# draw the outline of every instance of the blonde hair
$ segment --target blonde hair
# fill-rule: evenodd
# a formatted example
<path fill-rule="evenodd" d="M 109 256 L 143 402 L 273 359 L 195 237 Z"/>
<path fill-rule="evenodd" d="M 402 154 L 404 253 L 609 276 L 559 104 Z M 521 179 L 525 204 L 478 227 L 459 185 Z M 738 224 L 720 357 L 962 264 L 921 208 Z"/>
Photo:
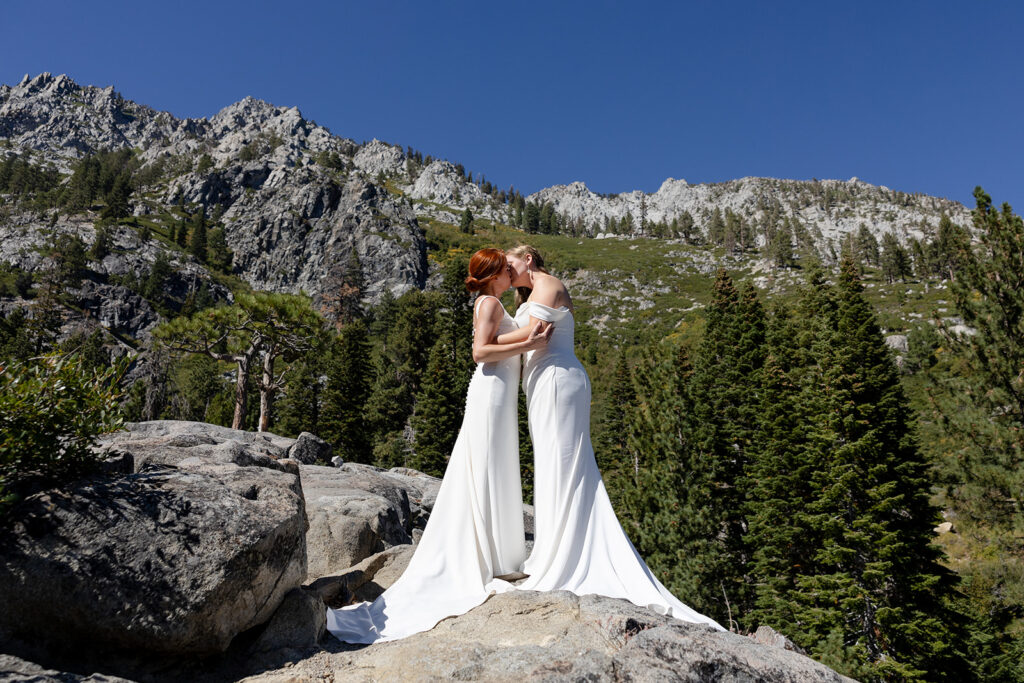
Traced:
<path fill-rule="evenodd" d="M 548 273 L 547 269 L 545 268 L 543 259 L 539 252 L 532 246 L 523 244 L 505 251 L 506 255 L 510 255 L 523 258 L 529 255 L 532 259 L 533 268 L 541 272 Z M 526 301 L 532 292 L 532 288 L 528 287 L 517 287 L 514 299 L 514 304 L 516 308 Z"/>

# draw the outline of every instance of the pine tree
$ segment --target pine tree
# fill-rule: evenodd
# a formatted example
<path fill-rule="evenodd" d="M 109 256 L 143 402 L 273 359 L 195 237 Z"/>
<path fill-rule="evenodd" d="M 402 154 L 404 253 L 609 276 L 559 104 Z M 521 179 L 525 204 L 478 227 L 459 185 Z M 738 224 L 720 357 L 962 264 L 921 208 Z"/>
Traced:
<path fill-rule="evenodd" d="M 421 381 L 411 422 L 414 433 L 414 451 L 408 466 L 434 476 L 442 477 L 462 422 L 463 411 L 460 405 L 465 399 L 465 393 L 453 390 L 452 376 L 454 372 L 451 339 L 443 334 L 432 347 L 426 369 Z"/>
<path fill-rule="evenodd" d="M 958 246 L 947 256 L 956 276 L 949 286 L 956 312 L 971 332 L 958 332 L 945 321 L 938 320 L 943 346 L 952 351 L 952 358 L 929 372 L 930 417 L 934 417 L 940 432 L 934 440 L 945 496 L 967 529 L 973 527 L 986 548 L 985 556 L 974 557 L 962 570 L 967 590 L 972 597 L 978 635 L 973 648 L 985 681 L 1024 681 L 1024 666 L 1020 665 L 1024 638 L 1019 626 L 1024 610 L 1021 577 L 1024 572 L 1024 433 L 1024 301 L 1024 222 L 1006 203 L 997 209 L 981 187 L 975 189 L 974 227 L 979 243 L 973 248 L 952 224 L 947 226 L 950 241 Z"/>
<path fill-rule="evenodd" d="M 466 207 L 463 212 L 460 219 L 460 231 L 466 234 L 473 234 L 473 223 L 474 217 L 469 207 Z"/>
<path fill-rule="evenodd" d="M 209 261 L 210 265 L 223 272 L 231 272 L 231 263 L 233 255 L 227 243 L 224 228 L 215 228 L 209 231 L 208 239 Z"/>
<path fill-rule="evenodd" d="M 447 335 L 449 339 L 449 350 L 452 373 L 449 379 L 452 395 L 456 397 L 455 407 L 458 412 L 458 421 L 461 422 L 464 406 L 464 401 L 470 379 L 475 366 L 472 355 L 473 327 L 473 299 L 465 287 L 464 280 L 465 274 L 468 270 L 468 257 L 457 254 L 449 258 L 442 268 L 441 306 L 434 323 L 439 335 Z"/>
<path fill-rule="evenodd" d="M 883 235 L 880 263 L 883 275 L 889 284 L 898 279 L 904 282 L 911 273 L 910 260 L 906 251 L 890 231 Z"/>
<path fill-rule="evenodd" d="M 89 258 L 95 261 L 102 261 L 104 257 L 110 253 L 111 241 L 110 229 L 105 225 L 99 225 L 96 229 L 94 241 L 89 252 Z"/>
<path fill-rule="evenodd" d="M 636 402 L 636 392 L 634 388 L 632 375 L 624 349 L 619 352 L 614 371 L 611 388 L 602 422 L 602 436 L 597 445 L 597 464 L 606 482 L 619 477 L 635 477 L 639 471 L 638 453 L 627 453 L 628 434 L 627 429 L 627 417 Z"/>
<path fill-rule="evenodd" d="M 376 362 L 376 381 L 366 406 L 367 418 L 374 433 L 374 446 L 393 439 L 394 433 L 402 433 L 413 410 L 415 397 L 436 335 L 435 327 L 436 301 L 435 297 L 413 289 L 397 300 L 395 317 Z"/>
<path fill-rule="evenodd" d="M 725 222 L 723 218 L 721 210 L 717 207 L 715 207 L 708 225 L 708 241 L 713 244 L 720 245 L 724 242 L 725 236 Z"/>
<path fill-rule="evenodd" d="M 307 431 L 322 437 L 321 414 L 323 391 L 323 358 L 321 354 L 308 354 L 294 363 L 286 378 L 282 394 L 277 400 L 275 432 L 283 436 L 297 437 L 300 432 Z"/>
<path fill-rule="evenodd" d="M 757 397 L 764 358 L 765 315 L 754 290 L 750 285 L 739 293 L 726 272 L 720 269 L 715 281 L 712 300 L 707 309 L 707 327 L 698 349 L 690 392 L 693 403 L 694 430 L 693 447 L 687 460 L 681 464 L 685 483 L 681 511 L 680 525 L 683 541 L 682 554 L 689 559 L 682 594 L 690 596 L 697 609 L 723 622 L 741 618 L 752 602 L 752 591 L 744 575 L 749 554 L 743 538 L 746 524 L 743 502 L 746 495 L 746 471 L 752 455 L 760 407 Z"/>
<path fill-rule="evenodd" d="M 858 251 L 865 262 L 869 265 L 878 267 L 879 263 L 879 244 L 873 233 L 869 230 L 865 224 L 861 223 L 859 226 L 856 241 Z"/>
<path fill-rule="evenodd" d="M 205 263 L 207 259 L 207 229 L 204 209 L 201 206 L 193 218 L 193 225 L 191 238 L 189 244 L 190 253 L 199 261 Z"/>
<path fill-rule="evenodd" d="M 638 365 L 636 374 L 637 402 L 626 411 L 627 453 L 640 467 L 617 480 L 616 510 L 628 535 L 655 575 L 676 595 L 685 596 L 688 603 L 692 604 L 693 596 L 687 592 L 693 584 L 693 558 L 688 556 L 691 538 L 684 536 L 683 515 L 693 511 L 684 508 L 694 482 L 682 466 L 691 459 L 695 448 L 693 406 L 689 388 L 693 370 L 685 347 L 679 347 L 665 352 Z"/>
<path fill-rule="evenodd" d="M 950 280 L 954 280 L 960 267 L 961 253 L 969 248 L 969 238 L 965 230 L 951 221 L 948 215 L 944 214 L 940 220 L 934 245 L 934 249 L 936 257 L 937 274 Z"/>
<path fill-rule="evenodd" d="M 182 217 L 179 222 L 176 233 L 174 235 L 175 242 L 181 247 L 185 247 L 188 243 L 188 223 L 185 217 Z"/>
<path fill-rule="evenodd" d="M 808 521 L 821 541 L 815 552 L 813 572 L 797 578 L 797 599 L 803 606 L 799 621 L 800 631 L 790 634 L 799 643 L 825 657 L 827 643 L 841 643 L 837 665 L 858 667 L 847 672 L 871 680 L 919 679 L 926 672 L 955 681 L 963 673 L 956 650 L 957 637 L 941 599 L 952 587 L 954 575 L 939 564 L 941 553 L 931 543 L 937 512 L 929 503 L 928 467 L 917 448 L 912 414 L 895 367 L 860 282 L 854 262 L 844 260 L 837 290 L 835 317 L 820 357 L 825 405 L 812 438 L 822 445 L 821 463 L 810 479 L 816 497 L 808 507 Z"/>
<path fill-rule="evenodd" d="M 335 454 L 346 461 L 372 463 L 372 433 L 366 419 L 366 406 L 373 384 L 373 368 L 371 364 L 369 339 L 365 322 L 357 319 L 344 327 L 333 343 L 325 363 L 326 384 L 323 391 L 320 418 L 321 431 L 319 435 L 333 445 Z"/>
<path fill-rule="evenodd" d="M 111 189 L 104 197 L 106 205 L 101 214 L 101 218 L 115 220 L 129 216 L 131 212 L 129 202 L 131 191 L 130 174 L 126 172 L 118 174 Z"/>
<path fill-rule="evenodd" d="M 812 400 L 797 381 L 803 368 L 791 364 L 801 362 L 795 346 L 798 337 L 796 328 L 785 309 L 777 308 L 772 316 L 768 335 L 770 351 L 765 363 L 762 381 L 761 407 L 750 473 L 751 484 L 747 508 L 748 530 L 746 541 L 751 550 L 750 572 L 756 587 L 756 606 L 746 619 L 751 629 L 764 623 L 786 634 L 797 631 L 802 614 L 795 598 L 798 576 L 812 571 L 814 552 L 818 545 L 806 513 L 807 506 L 813 498 L 810 486 L 811 475 L 818 463 L 811 436 Z"/>

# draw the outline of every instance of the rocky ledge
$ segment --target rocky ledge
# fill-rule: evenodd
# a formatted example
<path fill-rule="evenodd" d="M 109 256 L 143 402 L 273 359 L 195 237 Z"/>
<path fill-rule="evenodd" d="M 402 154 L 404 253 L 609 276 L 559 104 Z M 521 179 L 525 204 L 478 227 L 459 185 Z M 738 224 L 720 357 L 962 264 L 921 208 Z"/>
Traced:
<path fill-rule="evenodd" d="M 516 592 L 494 596 L 476 609 L 407 639 L 366 647 L 341 644 L 325 633 L 325 608 L 375 598 L 401 575 L 428 520 L 440 481 L 404 468 L 385 470 L 354 463 L 326 467 L 330 447 L 309 433 L 295 439 L 237 431 L 200 423 L 162 421 L 132 424 L 99 445 L 107 459 L 103 473 L 25 498 L 14 510 L 0 536 L 0 681 L 217 681 L 249 678 L 256 681 L 470 680 L 540 680 L 841 681 L 843 677 L 795 651 L 785 639 L 769 630 L 753 638 L 682 623 L 620 600 L 567 593 Z M 532 530 L 532 510 L 525 506 L 526 530 Z"/>

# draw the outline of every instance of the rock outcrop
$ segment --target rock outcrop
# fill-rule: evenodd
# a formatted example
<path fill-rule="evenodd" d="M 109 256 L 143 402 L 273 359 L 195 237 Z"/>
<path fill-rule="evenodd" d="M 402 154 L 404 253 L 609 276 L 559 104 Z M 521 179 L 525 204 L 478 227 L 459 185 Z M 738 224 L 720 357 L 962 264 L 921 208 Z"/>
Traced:
<path fill-rule="evenodd" d="M 714 631 L 707 627 L 683 623 L 619 600 L 597 596 L 579 597 L 567 592 L 544 593 L 518 591 L 497 595 L 465 615 L 444 620 L 433 629 L 398 641 L 379 644 L 352 651 L 331 645 L 333 652 L 321 653 L 283 669 L 266 671 L 244 680 L 263 683 L 303 680 L 366 681 L 491 680 L 543 681 L 745 681 L 798 683 L 851 681 L 809 658 L 784 647 L 770 647 L 745 636 Z"/>
<path fill-rule="evenodd" d="M 133 652 L 166 655 L 201 655 L 224 651 L 239 633 L 268 621 L 289 591 L 299 586 L 306 573 L 305 538 L 306 522 L 296 462 L 275 460 L 256 444 L 226 439 L 218 443 L 208 433 L 181 428 L 163 435 L 117 434 L 104 444 L 109 453 L 117 455 L 115 467 L 131 473 L 89 478 L 29 497 L 10 512 L 14 525 L 0 532 L 0 604 L 0 634 L 18 650 L 55 652 L 70 656 L 85 651 Z"/>
<path fill-rule="evenodd" d="M 340 468 L 317 466 L 304 466 L 300 468 L 309 521 L 309 531 L 307 535 L 308 561 L 308 579 L 312 580 L 344 571 L 374 554 L 394 546 L 412 543 L 414 530 L 424 527 L 440 484 L 438 479 L 407 470 L 408 474 L 394 471 L 385 471 L 366 465 L 347 463 Z"/>
<path fill-rule="evenodd" d="M 334 680 L 341 681 L 466 679 L 477 680 L 695 680 L 848 681 L 799 653 L 781 634 L 765 629 L 748 638 L 686 624 L 619 600 L 566 593 L 513 592 L 495 596 L 467 614 L 444 620 L 432 630 L 399 641 L 366 647 L 343 645 L 325 634 L 325 609 L 375 598 L 402 575 L 436 498 L 440 480 L 406 468 L 386 470 L 350 463 L 339 468 L 302 464 L 290 457 L 304 441 L 192 422 L 159 421 L 133 424 L 101 441 L 108 472 L 30 497 L 14 509 L 14 525 L 0 533 L 0 652 L 0 673 L 9 681 L 221 681 L 251 676 L 254 681 Z M 524 510 L 527 532 L 532 531 L 532 509 Z"/>

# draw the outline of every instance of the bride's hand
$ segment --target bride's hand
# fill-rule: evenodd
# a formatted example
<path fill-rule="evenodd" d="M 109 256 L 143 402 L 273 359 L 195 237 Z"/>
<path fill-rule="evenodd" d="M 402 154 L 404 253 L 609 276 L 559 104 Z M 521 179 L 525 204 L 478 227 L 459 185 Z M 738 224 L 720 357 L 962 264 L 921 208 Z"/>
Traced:
<path fill-rule="evenodd" d="M 539 322 L 531 331 L 527 340 L 531 349 L 536 348 L 545 344 L 549 341 L 554 325 Z"/>

